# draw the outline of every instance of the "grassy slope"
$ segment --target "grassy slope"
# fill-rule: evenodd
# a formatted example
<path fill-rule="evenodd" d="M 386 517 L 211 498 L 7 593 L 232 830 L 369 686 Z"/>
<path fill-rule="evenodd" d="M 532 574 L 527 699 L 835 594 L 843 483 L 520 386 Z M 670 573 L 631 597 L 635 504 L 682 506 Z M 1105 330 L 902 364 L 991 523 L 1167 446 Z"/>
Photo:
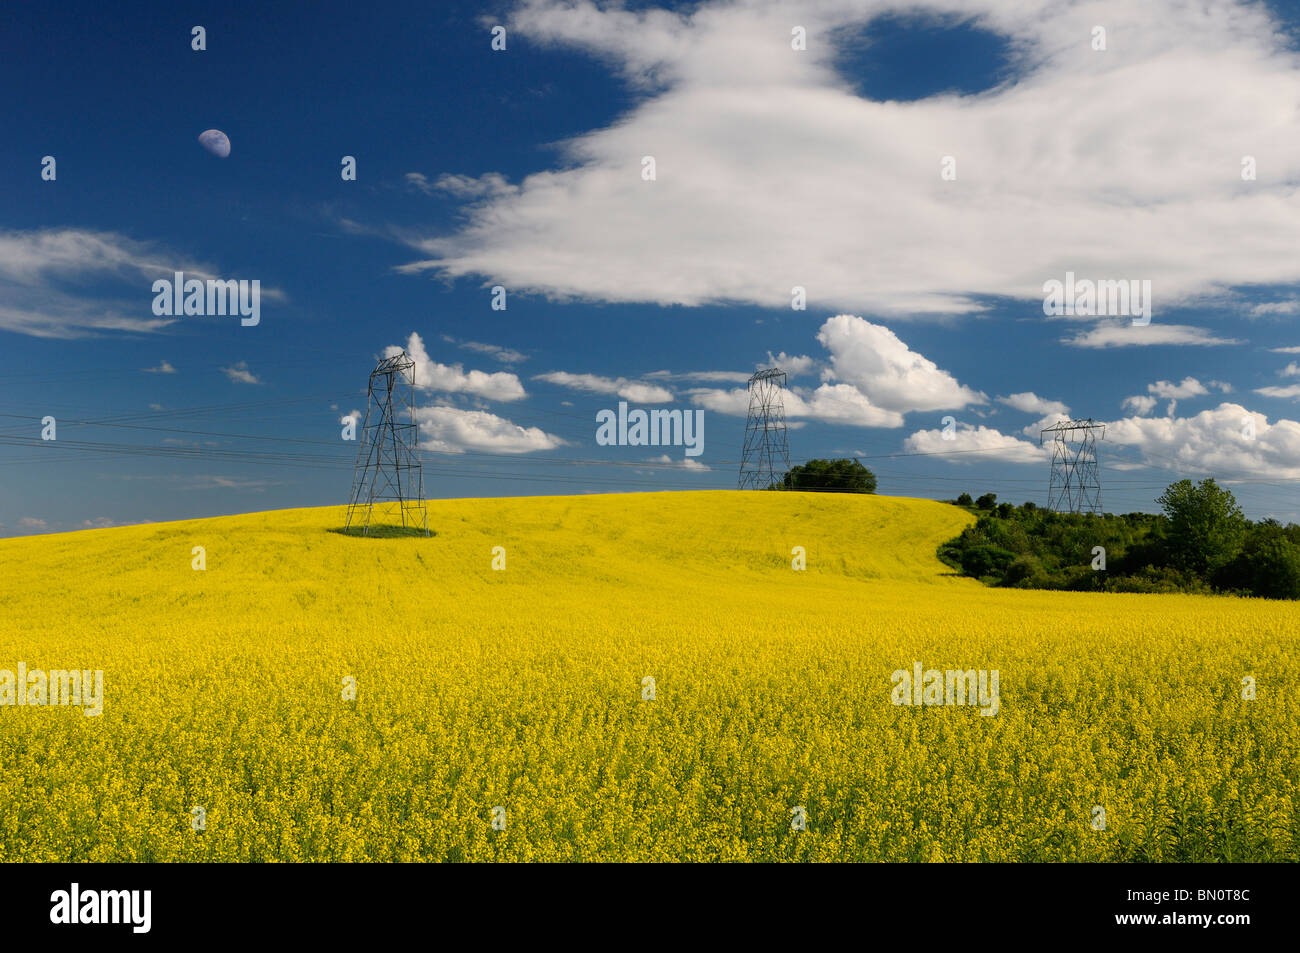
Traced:
<path fill-rule="evenodd" d="M 342 509 L 297 510 L 0 541 L 0 666 L 104 668 L 107 710 L 98 720 L 69 710 L 0 709 L 0 751 L 11 770 L 0 776 L 0 857 L 209 859 L 579 857 L 968 859 L 1035 856 L 1050 835 L 1079 857 L 1135 856 L 1129 848 L 1078 833 L 1091 805 L 1103 799 L 1149 857 L 1188 852 L 1147 823 L 1170 805 L 1170 770 L 1182 808 L 1223 812 L 1227 796 L 1295 821 L 1287 790 L 1296 783 L 1296 608 L 1231 600 L 996 591 L 948 574 L 933 552 L 970 522 L 969 514 L 933 501 L 814 494 L 706 492 L 431 502 L 432 539 L 363 540 L 334 534 Z M 890 706 L 889 673 L 918 659 L 936 667 L 1001 668 L 1003 715 Z M 1234 686 L 1241 672 L 1266 672 L 1272 690 L 1242 722 Z M 809 806 L 808 836 L 789 837 L 788 805 Z M 492 805 L 509 804 L 511 827 L 499 836 L 484 824 Z M 211 827 L 199 838 L 187 828 L 189 805 L 205 805 Z M 358 678 L 360 702 L 340 702 L 341 676 Z M 790 549 L 807 547 L 808 572 L 790 570 Z M 493 546 L 507 548 L 507 572 L 490 570 Z M 207 572 L 189 568 L 194 545 L 207 548 Z M 659 684 L 654 704 L 639 698 L 645 674 Z M 1290 850 L 1289 834 L 1266 852 Z"/>

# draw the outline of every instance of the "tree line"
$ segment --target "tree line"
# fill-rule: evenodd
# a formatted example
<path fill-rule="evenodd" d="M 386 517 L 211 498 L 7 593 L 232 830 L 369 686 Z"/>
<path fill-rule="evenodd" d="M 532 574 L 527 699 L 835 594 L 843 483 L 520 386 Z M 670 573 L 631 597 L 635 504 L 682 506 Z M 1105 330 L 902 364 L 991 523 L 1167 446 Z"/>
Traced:
<path fill-rule="evenodd" d="M 1223 593 L 1281 599 L 1300 599 L 1300 525 L 1269 519 L 1253 522 L 1245 517 L 1232 492 L 1208 478 L 1196 483 L 1186 479 L 1170 484 L 1157 499 L 1161 513 L 1095 514 L 1057 513 L 1028 502 L 1018 505 L 997 502 L 996 493 L 986 493 L 974 499 L 966 492 L 949 502 L 975 513 L 977 522 L 940 548 L 938 557 L 954 569 L 994 586 L 1091 591 Z M 855 459 L 815 460 L 794 467 L 768 489 L 829 492 L 876 493 L 877 476 Z"/>
<path fill-rule="evenodd" d="M 1171 484 L 1157 499 L 1162 513 L 1080 514 L 1051 512 L 1028 502 L 1018 506 L 998 502 L 992 492 L 974 499 L 965 492 L 951 502 L 978 515 L 976 523 L 939 548 L 939 558 L 956 570 L 993 586 L 1094 591 L 1224 593 L 1282 599 L 1300 599 L 1300 525 L 1269 519 L 1253 522 L 1245 518 L 1232 493 L 1209 478 L 1196 483 L 1185 479 Z"/>

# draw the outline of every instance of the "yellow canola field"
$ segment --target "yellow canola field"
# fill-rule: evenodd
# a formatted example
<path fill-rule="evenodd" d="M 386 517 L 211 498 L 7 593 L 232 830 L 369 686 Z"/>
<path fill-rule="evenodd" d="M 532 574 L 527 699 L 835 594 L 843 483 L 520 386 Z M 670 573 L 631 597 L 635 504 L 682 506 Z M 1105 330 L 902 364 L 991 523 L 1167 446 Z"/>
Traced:
<path fill-rule="evenodd" d="M 961 510 L 931 501 L 827 494 L 696 492 L 430 502 L 431 538 L 359 539 L 338 534 L 343 508 L 293 510 L 0 541 L 0 668 L 103 670 L 103 714 L 89 717 L 78 707 L 0 705 L 0 860 L 453 860 L 1155 860 L 1296 860 L 1300 731 L 1299 607 L 1288 603 L 1223 598 L 993 590 L 949 574 L 933 553 L 971 519 Z M 999 671 L 999 713 L 986 717 L 978 706 L 894 705 L 892 672 L 924 668 Z M 793 547 L 804 547 L 807 570 L 792 569 Z M 504 549 L 505 570 L 493 570 L 494 546 Z M 1256 698 L 1242 698 L 1245 677 L 1255 679 Z M 207 569 L 192 568 L 201 545 Z"/>

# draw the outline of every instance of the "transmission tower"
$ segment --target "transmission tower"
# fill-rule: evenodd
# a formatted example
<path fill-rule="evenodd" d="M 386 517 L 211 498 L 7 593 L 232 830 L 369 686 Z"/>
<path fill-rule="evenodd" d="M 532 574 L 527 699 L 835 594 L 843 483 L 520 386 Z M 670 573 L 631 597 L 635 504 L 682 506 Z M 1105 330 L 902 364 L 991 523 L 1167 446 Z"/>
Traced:
<path fill-rule="evenodd" d="M 1048 508 L 1059 512 L 1090 513 L 1101 513 L 1101 492 L 1100 473 L 1096 450 L 1096 439 L 1104 439 L 1105 425 L 1089 420 L 1063 420 L 1040 432 L 1040 446 L 1048 433 L 1054 434 Z"/>
<path fill-rule="evenodd" d="M 744 445 L 737 488 L 766 489 L 774 484 L 780 484 L 790 467 L 783 398 L 788 375 L 776 367 L 756 371 L 748 381 L 749 406 Z"/>
<path fill-rule="evenodd" d="M 403 351 L 379 361 L 369 378 L 367 404 L 347 513 L 345 532 L 359 526 L 363 535 L 369 535 L 374 508 L 378 505 L 382 514 L 393 510 L 403 529 L 418 529 L 429 535 L 418 446 L 418 427 L 414 414 L 414 361 Z"/>

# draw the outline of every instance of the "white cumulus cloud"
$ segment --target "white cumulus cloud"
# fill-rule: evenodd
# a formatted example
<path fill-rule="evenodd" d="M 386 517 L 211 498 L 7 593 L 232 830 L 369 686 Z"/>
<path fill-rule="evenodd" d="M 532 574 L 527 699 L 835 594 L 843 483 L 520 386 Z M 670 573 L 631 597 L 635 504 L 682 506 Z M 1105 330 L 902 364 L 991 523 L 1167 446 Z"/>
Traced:
<path fill-rule="evenodd" d="M 1125 410 L 1130 410 L 1140 417 L 1150 413 L 1158 402 L 1156 397 L 1148 395 L 1134 395 L 1124 399 L 1121 406 Z"/>
<path fill-rule="evenodd" d="M 817 339 L 830 352 L 830 368 L 822 377 L 852 385 L 875 405 L 900 412 L 963 408 L 969 404 L 986 402 L 984 395 L 961 386 L 951 374 L 938 368 L 934 362 L 911 350 L 889 329 L 853 315 L 841 314 L 828 319 L 818 332 Z"/>
<path fill-rule="evenodd" d="M 978 312 L 982 294 L 1041 301 L 1043 282 L 1071 270 L 1096 276 L 1152 280 L 1157 316 L 1147 328 L 1101 327 L 1070 342 L 1084 347 L 1227 343 L 1206 330 L 1160 323 L 1160 310 L 1242 285 L 1300 282 L 1300 217 L 1294 213 L 1300 151 L 1294 148 L 1300 64 L 1283 28 L 1265 3 L 1105 0 L 866 0 L 706 2 L 674 10 L 598 5 L 588 0 L 522 0 L 506 20 L 514 38 L 593 53 L 631 82 L 635 100 L 616 120 L 563 143 L 556 165 L 511 184 L 493 173 L 444 177 L 436 187 L 467 202 L 464 228 L 411 242 L 421 257 L 406 267 L 452 277 L 476 275 L 556 297 L 688 305 L 733 301 L 788 308 L 791 286 L 806 286 L 810 304 L 897 317 Z M 975 26 L 1006 38 L 1013 80 L 976 95 L 939 94 L 905 103 L 862 96 L 836 66 L 875 17 L 910 12 Z M 1247 152 L 1258 159 L 1258 179 L 1243 183 L 1237 161 Z M 1088 43 L 1095 24 L 1105 24 L 1112 46 L 1101 54 Z M 807 51 L 791 52 L 791 23 L 808 29 Z M 944 156 L 957 160 L 956 180 L 939 176 Z M 645 154 L 656 159 L 656 180 L 640 176 Z"/>
<path fill-rule="evenodd" d="M 946 439 L 944 429 L 923 430 L 912 434 L 903 442 L 907 452 L 931 454 L 950 463 L 967 463 L 991 460 L 1023 464 L 1040 464 L 1050 459 L 1047 450 L 1039 445 L 982 425 L 975 427 L 959 424 Z"/>
<path fill-rule="evenodd" d="M 1105 443 L 1133 447 L 1148 464 L 1181 472 L 1211 475 L 1219 479 L 1258 477 L 1292 480 L 1300 477 L 1300 422 L 1284 419 L 1269 423 L 1265 415 L 1250 411 L 1236 403 L 1227 402 L 1189 417 L 1131 417 L 1107 424 Z"/>
<path fill-rule="evenodd" d="M 404 349 L 414 362 L 415 385 L 419 390 L 466 394 L 499 401 L 515 401 L 525 397 L 526 393 L 518 377 L 514 373 L 500 372 L 466 371 L 462 364 L 442 364 L 431 359 L 419 334 L 412 332 Z M 394 345 L 386 348 L 383 353 L 386 358 L 400 353 L 403 349 Z"/>
<path fill-rule="evenodd" d="M 829 318 L 820 328 L 816 338 L 828 351 L 829 363 L 822 373 L 823 383 L 814 389 L 792 385 L 782 392 L 786 419 L 805 419 L 856 426 L 893 428 L 902 426 L 906 412 L 957 409 L 987 400 L 985 396 L 964 386 L 930 360 L 908 348 L 891 330 L 854 315 L 842 314 Z M 747 416 L 750 396 L 746 387 L 727 390 L 697 388 L 687 392 L 696 404 L 715 411 L 736 416 Z"/>
<path fill-rule="evenodd" d="M 437 452 L 456 453 L 475 451 L 514 454 L 521 454 L 553 449 L 565 445 L 565 441 L 536 427 L 523 427 L 497 415 L 481 410 L 469 410 L 444 406 L 418 407 L 415 412 L 422 439 L 421 449 Z"/>

